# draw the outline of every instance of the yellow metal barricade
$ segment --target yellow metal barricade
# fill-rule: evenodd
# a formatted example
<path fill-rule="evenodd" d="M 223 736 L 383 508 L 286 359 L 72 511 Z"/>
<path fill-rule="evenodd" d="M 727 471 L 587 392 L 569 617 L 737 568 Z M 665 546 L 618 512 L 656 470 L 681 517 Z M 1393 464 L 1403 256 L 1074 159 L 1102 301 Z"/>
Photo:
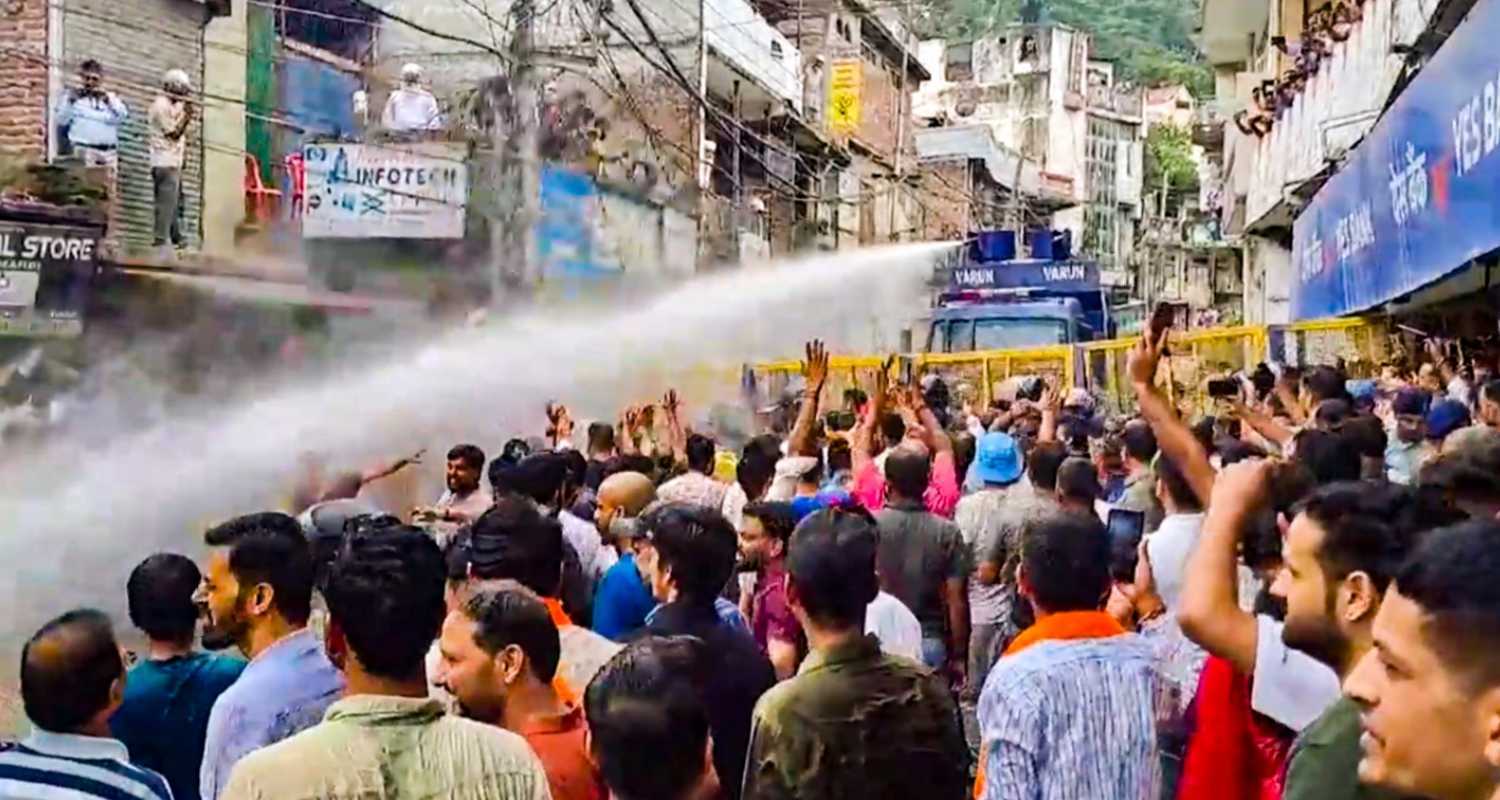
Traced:
<path fill-rule="evenodd" d="M 1332 364 L 1342 359 L 1350 378 L 1373 377 L 1391 358 L 1394 350 L 1386 321 L 1372 318 L 1342 318 L 1307 322 L 1275 327 L 1245 326 L 1179 331 L 1171 336 L 1171 395 L 1184 407 L 1201 412 L 1211 412 L 1213 404 L 1206 395 L 1207 379 L 1237 372 L 1251 373 L 1261 361 L 1279 361 L 1293 365 Z M 918 374 L 939 374 L 958 395 L 967 389 L 975 403 L 990 403 L 998 386 L 1010 378 L 1039 375 L 1060 386 L 1075 386 L 1076 371 L 1082 369 L 1082 383 L 1114 412 L 1130 412 L 1136 407 L 1126 368 L 1129 350 L 1138 340 L 1132 337 L 1068 346 L 941 354 L 920 354 L 913 357 Z M 836 403 L 844 388 L 855 386 L 869 390 L 883 357 L 834 357 L 827 402 Z M 764 397 L 776 397 L 800 371 L 800 360 L 761 364 L 754 368 Z"/>
<path fill-rule="evenodd" d="M 1073 347 L 1063 345 L 1050 347 L 941 354 L 924 354 L 916 357 L 916 365 L 922 374 L 936 374 L 942 377 L 956 397 L 965 395 L 977 405 L 987 405 L 995 396 L 999 385 L 1012 378 L 1027 376 L 1041 376 L 1054 385 L 1071 386 L 1074 378 Z"/>
<path fill-rule="evenodd" d="M 1386 320 L 1366 317 L 1354 317 L 1302 322 L 1278 327 L 1272 333 L 1272 359 L 1300 367 L 1321 364 L 1333 364 L 1342 359 L 1349 378 L 1366 378 L 1378 376 L 1381 368 L 1395 354 Z"/>
<path fill-rule="evenodd" d="M 1265 357 L 1267 330 L 1257 325 L 1187 331 L 1173 334 L 1170 344 L 1171 396 L 1180 403 L 1203 413 L 1213 406 L 1205 394 L 1206 379 L 1241 371 L 1249 373 Z M 1127 371 L 1128 354 L 1139 339 L 1133 337 L 1090 343 L 1081 345 L 1087 387 L 1103 400 L 1109 411 L 1128 414 L 1137 407 Z"/>
<path fill-rule="evenodd" d="M 920 354 L 913 356 L 913 368 L 917 375 L 934 374 L 942 377 L 956 397 L 963 396 L 981 406 L 992 401 L 997 384 L 1014 377 L 1039 375 L 1059 385 L 1072 386 L 1074 378 L 1074 349 L 1068 345 L 1038 348 L 984 351 L 947 354 Z M 824 404 L 835 408 L 847 388 L 858 388 L 868 392 L 873 388 L 876 374 L 884 362 L 885 356 L 833 356 L 830 360 L 830 374 Z M 759 397 L 768 402 L 775 402 L 800 375 L 802 366 L 800 359 L 758 364 L 753 366 Z"/>
<path fill-rule="evenodd" d="M 1137 407 L 1135 396 L 1130 384 L 1126 368 L 1129 353 L 1139 340 L 1138 336 L 1089 343 L 1082 345 L 1085 376 L 1084 386 L 1103 401 L 1106 409 L 1113 413 L 1130 413 Z"/>
<path fill-rule="evenodd" d="M 880 369 L 885 357 L 879 356 L 831 356 L 829 367 L 830 373 L 824 396 L 824 407 L 837 408 L 841 406 L 843 394 L 849 388 L 859 388 L 867 392 L 873 388 L 876 372 Z M 759 397 L 768 403 L 778 400 L 789 387 L 799 380 L 802 372 L 802 361 L 798 359 L 758 364 L 753 366 Z"/>

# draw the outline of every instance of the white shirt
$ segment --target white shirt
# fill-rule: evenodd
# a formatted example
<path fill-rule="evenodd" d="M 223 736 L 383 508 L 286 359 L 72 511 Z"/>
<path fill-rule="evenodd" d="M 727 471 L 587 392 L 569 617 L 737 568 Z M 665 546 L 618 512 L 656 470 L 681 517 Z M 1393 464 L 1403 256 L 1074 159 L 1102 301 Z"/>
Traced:
<path fill-rule="evenodd" d="M 787 456 L 777 462 L 773 480 L 766 493 L 766 500 L 772 502 L 789 502 L 795 498 L 798 483 L 803 475 L 817 465 L 817 458 L 809 456 Z"/>
<path fill-rule="evenodd" d="M 1251 705 L 1253 710 L 1269 717 L 1299 733 L 1314 721 L 1341 696 L 1340 678 L 1332 669 L 1303 652 L 1287 647 L 1282 638 L 1283 624 L 1267 616 L 1257 616 L 1257 648 L 1252 687 Z"/>
<path fill-rule="evenodd" d="M 392 92 L 387 101 L 382 118 L 384 127 L 394 131 L 438 130 L 443 127 L 443 118 L 433 93 L 419 87 L 413 89 L 399 88 Z"/>
<path fill-rule="evenodd" d="M 750 501 L 742 486 L 736 480 L 727 487 L 721 507 L 721 512 L 737 532 L 743 529 L 744 510 Z"/>
<path fill-rule="evenodd" d="M 1189 560 L 1197 545 L 1205 517 L 1203 513 L 1190 514 L 1175 514 L 1165 517 L 1157 531 L 1147 537 L 1147 548 L 1152 571 L 1158 592 L 1168 609 L 1175 612 L 1179 607 Z"/>
<path fill-rule="evenodd" d="M 182 125 L 183 119 L 187 112 L 186 104 L 181 101 L 174 101 L 164 95 L 159 95 L 150 106 L 148 116 L 151 167 L 179 169 L 183 167 L 185 155 L 186 134 L 173 138 L 168 135 L 173 133 Z"/>
<path fill-rule="evenodd" d="M 578 555 L 581 567 L 586 577 L 595 584 L 602 579 L 603 574 L 618 561 L 613 548 L 604 547 L 596 525 L 585 521 L 565 510 L 559 513 L 558 517 L 564 537 L 574 548 Z"/>
<path fill-rule="evenodd" d="M 867 607 L 865 622 L 865 632 L 876 636 L 880 641 L 882 651 L 890 655 L 901 656 L 922 663 L 921 652 L 922 633 L 920 623 L 912 612 L 897 598 L 881 590 L 875 599 Z"/>

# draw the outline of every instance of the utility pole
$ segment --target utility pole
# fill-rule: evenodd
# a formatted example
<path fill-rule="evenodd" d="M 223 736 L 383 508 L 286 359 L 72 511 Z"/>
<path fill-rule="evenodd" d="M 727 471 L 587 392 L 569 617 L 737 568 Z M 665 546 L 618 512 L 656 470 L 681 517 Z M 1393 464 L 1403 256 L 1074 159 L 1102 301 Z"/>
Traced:
<path fill-rule="evenodd" d="M 496 80 L 490 95 L 492 168 L 497 211 L 490 230 L 491 258 L 490 279 L 493 306 L 529 296 L 539 284 L 534 230 L 539 216 L 539 165 L 538 137 L 539 113 L 533 60 L 534 0 L 516 0 L 513 7 L 515 29 L 510 48 L 512 70 L 508 81 Z"/>
<path fill-rule="evenodd" d="M 909 42 L 906 35 L 912 26 L 909 1 L 901 7 L 901 26 L 899 45 L 902 51 L 901 71 L 896 83 L 898 103 L 894 174 L 894 178 L 889 203 L 889 214 L 888 235 L 891 242 L 899 241 L 899 236 L 896 230 L 897 210 L 898 201 L 903 195 L 903 161 L 906 118 L 913 112 L 907 103 L 911 95 L 908 91 L 909 49 Z"/>
<path fill-rule="evenodd" d="M 534 0 L 519 0 L 515 3 L 516 25 L 513 43 L 518 130 L 519 187 L 520 197 L 516 237 L 520 261 L 518 271 L 523 291 L 529 295 L 541 284 L 535 238 L 535 229 L 540 217 L 540 161 L 538 129 L 540 112 L 534 59 L 534 27 L 535 7 Z"/>

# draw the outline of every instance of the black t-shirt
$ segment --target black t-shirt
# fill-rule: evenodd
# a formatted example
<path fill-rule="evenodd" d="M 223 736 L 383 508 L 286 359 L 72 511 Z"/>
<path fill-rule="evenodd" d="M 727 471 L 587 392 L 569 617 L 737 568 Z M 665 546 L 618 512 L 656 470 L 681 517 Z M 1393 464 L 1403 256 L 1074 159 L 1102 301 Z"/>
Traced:
<path fill-rule="evenodd" d="M 720 621 L 713 606 L 694 606 L 681 602 L 666 604 L 655 613 L 645 631 L 645 635 L 672 636 L 692 636 L 703 641 L 712 664 L 707 665 L 708 680 L 703 699 L 709 719 L 713 743 L 715 768 L 720 776 L 726 796 L 732 799 L 739 798 L 741 789 L 739 776 L 743 776 L 754 710 L 757 700 L 776 683 L 774 668 L 749 633 Z"/>

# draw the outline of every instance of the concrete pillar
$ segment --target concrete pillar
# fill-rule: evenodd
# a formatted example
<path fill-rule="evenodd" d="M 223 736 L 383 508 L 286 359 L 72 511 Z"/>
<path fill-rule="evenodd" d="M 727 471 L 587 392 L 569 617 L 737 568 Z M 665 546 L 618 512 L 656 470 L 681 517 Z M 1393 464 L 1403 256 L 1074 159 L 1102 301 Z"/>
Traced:
<path fill-rule="evenodd" d="M 242 152 L 246 141 L 246 118 L 245 113 L 247 50 L 246 0 L 232 0 L 232 15 L 212 19 L 205 27 L 204 93 L 215 99 L 206 100 L 202 120 L 205 140 L 217 146 L 205 149 L 203 158 L 204 176 L 202 219 L 203 251 L 206 255 L 227 256 L 233 252 L 235 229 L 244 218 L 244 161 Z"/>

